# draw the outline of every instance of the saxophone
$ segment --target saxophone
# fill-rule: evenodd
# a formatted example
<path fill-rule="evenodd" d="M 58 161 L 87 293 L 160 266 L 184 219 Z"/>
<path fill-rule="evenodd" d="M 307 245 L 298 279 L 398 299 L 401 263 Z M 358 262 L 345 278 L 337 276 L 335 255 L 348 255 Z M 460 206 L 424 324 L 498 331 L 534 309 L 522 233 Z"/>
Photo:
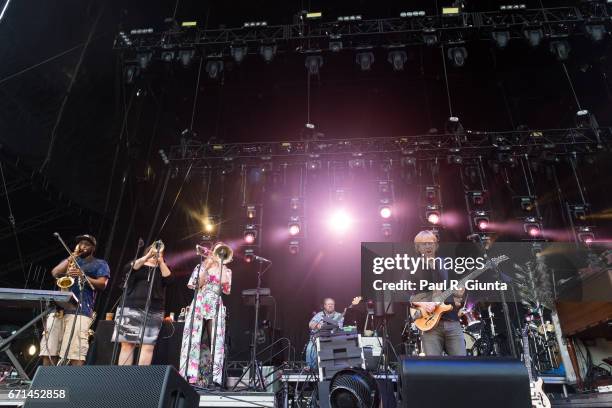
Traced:
<path fill-rule="evenodd" d="M 67 275 L 56 279 L 56 285 L 63 291 L 68 291 L 70 287 L 74 286 L 75 280 L 73 277 Z M 79 248 L 77 247 L 70 257 L 68 263 L 67 270 L 76 267 L 75 260 L 80 254 Z"/>

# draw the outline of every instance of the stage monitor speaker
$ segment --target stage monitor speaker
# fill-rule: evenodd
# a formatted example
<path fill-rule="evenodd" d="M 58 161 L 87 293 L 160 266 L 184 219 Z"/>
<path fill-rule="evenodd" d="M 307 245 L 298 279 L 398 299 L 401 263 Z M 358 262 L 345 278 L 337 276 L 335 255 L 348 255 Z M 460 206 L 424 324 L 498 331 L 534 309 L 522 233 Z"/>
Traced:
<path fill-rule="evenodd" d="M 418 407 L 439 408 L 451 407 L 456 408 L 492 407 L 499 408 L 520 408 L 531 407 L 530 386 L 526 368 L 522 362 L 514 359 L 490 357 L 473 358 L 469 357 L 405 357 L 401 363 L 401 394 L 402 400 L 401 407 L 406 408 Z"/>
<path fill-rule="evenodd" d="M 27 399 L 24 408 L 42 407 L 47 408 L 191 408 L 199 406 L 199 395 L 179 374 L 172 366 L 51 366 L 38 368 L 32 381 L 31 390 L 33 395 L 40 394 L 43 389 L 49 398 Z M 47 391 L 65 391 L 64 398 L 54 398 Z"/>

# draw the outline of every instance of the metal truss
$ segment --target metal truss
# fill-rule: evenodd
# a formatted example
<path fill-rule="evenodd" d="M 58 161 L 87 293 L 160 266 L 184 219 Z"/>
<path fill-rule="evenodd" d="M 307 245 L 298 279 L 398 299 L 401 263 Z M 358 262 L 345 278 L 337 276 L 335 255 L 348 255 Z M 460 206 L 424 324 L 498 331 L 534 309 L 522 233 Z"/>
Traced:
<path fill-rule="evenodd" d="M 206 55 L 229 56 L 231 46 L 247 47 L 248 52 L 257 53 L 262 44 L 275 44 L 279 52 L 307 52 L 331 50 L 330 42 L 340 42 L 343 49 L 355 49 L 378 46 L 402 46 L 428 43 L 423 34 L 435 34 L 437 43 L 454 44 L 470 40 L 491 39 L 490 32 L 496 30 L 509 30 L 512 38 L 522 38 L 526 29 L 541 29 L 545 37 L 553 37 L 583 34 L 585 25 L 610 19 L 610 12 L 604 3 L 592 2 L 587 5 L 583 4 L 578 7 L 567 7 L 495 11 L 489 12 L 461 13 L 454 15 L 420 16 L 369 20 L 323 22 L 316 20 L 287 25 L 210 29 L 199 29 L 193 27 L 141 34 L 120 33 L 115 40 L 114 49 L 125 52 L 162 51 L 203 48 Z"/>
<path fill-rule="evenodd" d="M 170 148 L 169 159 L 174 165 L 180 167 L 189 165 L 194 162 L 194 168 L 230 167 L 237 163 L 258 164 L 269 162 L 293 163 L 315 161 L 321 159 L 346 160 L 374 159 L 381 160 L 391 158 L 409 157 L 415 160 L 445 160 L 455 156 L 464 159 L 505 156 L 553 157 L 571 154 L 590 154 L 605 148 L 604 144 L 609 143 L 612 138 L 612 128 L 570 128 L 566 129 L 532 130 L 501 132 L 485 132 L 467 131 L 461 134 L 430 134 L 413 136 L 348 139 L 330 139 L 271 142 L 207 144 L 192 140 Z"/>
<path fill-rule="evenodd" d="M 50 222 L 51 221 L 71 215 L 76 212 L 75 208 L 67 207 L 59 207 L 40 213 L 35 216 L 16 223 L 16 233 L 19 234 L 25 231 L 37 228 Z M 14 234 L 12 226 L 10 225 L 0 229 L 0 241 L 9 238 Z M 7 224 L 11 224 L 8 221 Z"/>

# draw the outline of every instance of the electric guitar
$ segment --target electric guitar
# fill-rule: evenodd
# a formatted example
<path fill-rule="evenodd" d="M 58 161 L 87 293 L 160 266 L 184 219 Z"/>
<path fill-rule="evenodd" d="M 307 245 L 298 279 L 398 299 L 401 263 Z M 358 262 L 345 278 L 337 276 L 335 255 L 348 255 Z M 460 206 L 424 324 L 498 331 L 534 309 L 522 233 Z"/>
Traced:
<path fill-rule="evenodd" d="M 343 310 L 342 317 L 344 318 L 345 315 L 348 309 L 352 308 L 352 307 L 357 305 L 361 302 L 362 298 L 362 296 L 356 296 L 358 297 L 354 297 L 350 305 Z"/>
<path fill-rule="evenodd" d="M 415 319 L 415 324 L 419 330 L 425 332 L 431 330 L 437 326 L 443 314 L 453 309 L 453 305 L 443 303 L 454 291 L 454 289 L 448 289 L 440 293 L 434 292 L 432 300 L 428 300 L 437 303 L 435 310 L 430 313 L 423 308 L 417 308 L 420 312 L 420 317 Z M 483 268 L 475 270 L 460 280 L 457 287 L 464 287 L 466 282 L 469 280 L 474 279 L 489 269 L 509 259 L 507 255 L 501 255 L 501 256 L 493 258 L 486 262 Z M 413 302 L 426 302 L 430 295 L 427 293 L 422 293 L 414 296 L 411 300 Z"/>
<path fill-rule="evenodd" d="M 532 368 L 529 347 L 527 332 L 529 327 L 526 325 L 522 332 L 523 354 L 524 362 L 528 373 L 530 384 L 530 391 L 533 408 L 551 408 L 551 404 L 549 399 L 543 390 L 543 380 L 539 377 L 535 382 L 533 379 Z"/>

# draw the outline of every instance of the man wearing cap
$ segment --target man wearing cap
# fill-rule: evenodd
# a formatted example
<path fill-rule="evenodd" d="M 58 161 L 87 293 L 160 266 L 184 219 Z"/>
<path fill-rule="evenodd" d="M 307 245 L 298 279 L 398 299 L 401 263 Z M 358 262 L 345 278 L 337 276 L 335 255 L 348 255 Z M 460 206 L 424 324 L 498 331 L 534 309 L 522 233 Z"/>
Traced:
<path fill-rule="evenodd" d="M 74 284 L 69 288 L 80 302 L 80 306 L 75 310 L 63 310 L 52 314 L 47 318 L 45 330 L 41 339 L 40 354 L 43 358 L 43 365 L 54 365 L 61 361 L 68 360 L 71 365 L 82 365 L 85 360 L 89 345 L 88 340 L 96 294 L 99 291 L 104 290 L 110 276 L 109 267 L 106 261 L 93 257 L 96 246 L 96 239 L 91 235 L 86 234 L 76 237 L 77 244 L 75 250 L 76 262 L 84 273 L 91 286 L 86 281 L 79 285 L 80 270 L 75 266 L 70 266 L 70 258 L 65 259 L 52 269 L 51 273 L 55 279 L 65 276 L 70 276 L 74 278 Z"/>

